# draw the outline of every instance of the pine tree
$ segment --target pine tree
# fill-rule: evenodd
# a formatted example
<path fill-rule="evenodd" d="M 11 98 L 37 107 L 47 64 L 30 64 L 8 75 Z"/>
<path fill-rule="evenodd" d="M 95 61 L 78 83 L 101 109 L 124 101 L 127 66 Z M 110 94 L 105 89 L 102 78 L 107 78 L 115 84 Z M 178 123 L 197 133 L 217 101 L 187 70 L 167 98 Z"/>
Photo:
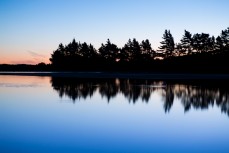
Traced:
<path fill-rule="evenodd" d="M 215 38 L 213 35 L 211 38 L 210 36 L 207 43 L 208 45 L 208 51 L 214 51 L 215 50 L 216 42 L 215 43 Z"/>
<path fill-rule="evenodd" d="M 137 61 L 137 59 L 138 61 L 141 56 L 141 48 L 139 42 L 134 38 L 132 42 L 133 46 L 132 54 L 133 60 Z"/>
<path fill-rule="evenodd" d="M 120 60 L 123 61 L 131 61 L 133 58 L 132 54 L 133 52 L 133 43 L 131 39 L 128 40 L 128 41 L 121 50 L 121 52 L 119 56 Z"/>
<path fill-rule="evenodd" d="M 209 42 L 208 44 L 209 40 L 209 34 L 204 33 L 198 34 L 199 33 L 193 35 L 193 49 L 196 51 L 202 53 L 200 52 L 204 52 L 208 51 L 209 47 Z"/>
<path fill-rule="evenodd" d="M 223 45 L 223 49 L 225 50 L 229 50 L 229 26 L 227 29 L 223 30 L 222 30 L 221 34 L 221 38 Z"/>
<path fill-rule="evenodd" d="M 220 51 L 222 51 L 224 46 L 223 47 L 223 42 L 220 36 L 219 35 L 216 39 L 215 48 L 215 50 Z"/>
<path fill-rule="evenodd" d="M 165 33 L 164 33 L 162 38 L 165 39 L 161 42 L 160 42 L 161 44 L 160 48 L 159 49 L 165 50 L 164 51 L 166 55 L 166 57 L 172 56 L 175 46 L 174 39 L 172 35 L 169 30 L 165 30 Z"/>
<path fill-rule="evenodd" d="M 190 32 L 185 30 L 184 33 L 184 34 L 181 40 L 181 45 L 180 43 L 181 50 L 180 50 L 182 54 L 190 54 L 192 51 L 192 41 L 193 43 L 192 34 Z"/>
<path fill-rule="evenodd" d="M 119 48 L 117 47 L 118 46 L 110 42 L 110 40 L 108 39 L 106 44 L 104 45 L 103 43 L 99 49 L 99 52 L 101 56 L 108 60 L 115 61 L 116 61 L 117 57 L 118 59 Z"/>
<path fill-rule="evenodd" d="M 141 46 L 142 50 L 142 53 L 145 54 L 151 54 L 152 48 L 150 43 L 148 39 L 144 40 L 146 41 L 143 40 L 140 46 Z"/>
<path fill-rule="evenodd" d="M 61 43 L 60 42 L 58 49 L 53 52 L 53 54 L 51 54 L 51 58 L 49 60 L 51 61 L 52 65 L 56 66 L 61 67 L 62 63 L 64 62 L 65 50 L 66 50 L 63 44 Z"/>
<path fill-rule="evenodd" d="M 143 59 L 149 59 L 150 60 L 153 55 L 153 51 L 150 43 L 148 39 L 144 40 L 146 41 L 143 40 L 140 46 L 141 46 L 141 53 L 143 57 Z"/>

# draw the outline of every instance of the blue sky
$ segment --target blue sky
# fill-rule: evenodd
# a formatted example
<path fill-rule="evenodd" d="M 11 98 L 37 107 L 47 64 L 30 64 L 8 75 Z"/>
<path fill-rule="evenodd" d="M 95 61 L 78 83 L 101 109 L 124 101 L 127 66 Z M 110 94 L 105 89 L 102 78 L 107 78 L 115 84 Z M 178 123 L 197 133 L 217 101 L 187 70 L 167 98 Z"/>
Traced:
<path fill-rule="evenodd" d="M 229 11 L 229 0 L 1 0 L 0 3 L 0 63 L 35 63 L 43 61 L 48 62 L 51 53 L 57 48 L 59 43 L 67 44 L 74 38 L 78 41 L 91 43 L 97 48 L 109 38 L 114 43 L 121 47 L 127 42 L 129 38 L 135 38 L 139 41 L 145 39 L 149 39 L 154 49 L 159 47 L 165 29 L 169 29 L 177 43 L 181 38 L 185 29 L 193 33 L 199 33 L 204 32 L 215 36 L 219 35 L 221 31 L 229 27 L 229 21 L 228 17 Z"/>

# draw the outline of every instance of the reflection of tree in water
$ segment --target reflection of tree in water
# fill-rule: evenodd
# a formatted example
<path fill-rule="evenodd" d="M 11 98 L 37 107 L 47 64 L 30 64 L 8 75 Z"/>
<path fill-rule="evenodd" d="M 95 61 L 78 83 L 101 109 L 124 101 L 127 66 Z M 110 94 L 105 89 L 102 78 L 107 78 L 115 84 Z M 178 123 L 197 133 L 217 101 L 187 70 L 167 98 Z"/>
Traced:
<path fill-rule="evenodd" d="M 228 82 L 213 81 L 215 82 L 207 82 L 200 84 L 200 83 L 195 85 L 183 84 L 177 84 L 173 85 L 173 90 L 174 94 L 181 102 L 184 107 L 185 112 L 189 111 L 192 107 L 195 109 L 207 109 L 211 106 L 212 108 L 215 104 L 221 108 L 221 111 L 229 115 L 229 89 L 227 86 Z"/>
<path fill-rule="evenodd" d="M 214 104 L 221 108 L 221 111 L 229 115 L 229 89 L 226 85 L 229 83 L 225 82 L 214 81 L 196 82 L 188 82 L 190 81 L 180 82 L 166 81 L 166 85 L 161 81 L 148 80 L 132 79 L 88 79 L 66 78 L 52 78 L 51 81 L 53 88 L 58 92 L 60 97 L 63 97 L 65 95 L 71 98 L 73 102 L 77 99 L 91 97 L 97 90 L 101 95 L 101 96 L 106 98 L 108 102 L 118 94 L 120 93 L 124 95 L 128 100 L 130 102 L 136 103 L 140 98 L 142 102 L 143 101 L 148 103 L 150 99 L 152 93 L 156 91 L 160 91 L 162 98 L 164 102 L 164 108 L 165 112 L 169 112 L 172 107 L 175 98 L 178 98 L 181 102 L 184 108 L 185 113 L 192 108 L 197 109 L 208 109 L 211 105 L 213 108 Z"/>
<path fill-rule="evenodd" d="M 97 88 L 93 83 L 94 82 L 88 82 L 90 81 L 83 79 L 79 79 L 81 80 L 76 79 L 64 78 L 66 79 L 60 78 L 52 78 L 51 83 L 52 83 L 52 87 L 57 91 L 58 91 L 59 95 L 61 98 L 65 95 L 69 97 L 74 101 L 77 99 L 83 98 L 86 99 L 87 97 L 91 97 L 93 95 Z"/>
<path fill-rule="evenodd" d="M 148 102 L 150 98 L 152 92 L 153 92 L 152 88 L 149 88 L 150 85 L 154 83 L 153 81 L 149 82 L 142 80 L 137 80 L 121 79 L 120 82 L 120 92 L 124 94 L 124 95 L 128 100 L 130 103 L 132 100 L 134 104 L 140 97 L 142 101 Z"/>
<path fill-rule="evenodd" d="M 152 92 L 158 88 L 151 88 L 156 84 L 158 84 L 158 82 L 152 81 L 139 80 L 119 79 L 88 79 L 66 78 L 55 78 L 55 77 L 51 79 L 51 81 L 52 85 L 55 90 L 58 91 L 60 97 L 62 97 L 65 95 L 69 97 L 74 101 L 77 99 L 91 97 L 97 89 L 101 96 L 107 98 L 107 99 L 109 103 L 110 99 L 115 97 L 118 93 L 122 93 L 129 101 L 135 103 L 140 97 L 142 101 L 148 102 L 150 98 Z"/>
<path fill-rule="evenodd" d="M 203 109 L 207 109 L 209 106 L 213 106 L 216 95 L 215 96 L 216 92 L 213 90 L 207 89 L 199 87 L 194 87 L 186 85 L 176 85 L 174 90 L 176 95 L 181 101 L 185 109 L 185 111 L 187 111 L 192 107 L 197 109 L 199 108 Z"/>
<path fill-rule="evenodd" d="M 165 112 L 169 112 L 173 104 L 174 98 L 174 92 L 172 86 L 168 85 L 167 86 L 164 90 L 163 94 L 162 94 L 164 101 L 164 108 Z"/>
<path fill-rule="evenodd" d="M 113 80 L 108 80 L 104 82 L 100 82 L 99 86 L 97 87 L 99 87 L 99 91 L 102 97 L 106 96 L 105 97 L 107 98 L 108 102 L 109 102 L 111 98 L 113 98 L 118 94 L 119 90 L 118 84 L 112 79 Z"/>
<path fill-rule="evenodd" d="M 229 93 L 225 91 L 221 92 L 223 93 L 219 93 L 218 97 L 216 99 L 216 104 L 221 107 L 221 111 L 227 113 L 229 117 Z"/>

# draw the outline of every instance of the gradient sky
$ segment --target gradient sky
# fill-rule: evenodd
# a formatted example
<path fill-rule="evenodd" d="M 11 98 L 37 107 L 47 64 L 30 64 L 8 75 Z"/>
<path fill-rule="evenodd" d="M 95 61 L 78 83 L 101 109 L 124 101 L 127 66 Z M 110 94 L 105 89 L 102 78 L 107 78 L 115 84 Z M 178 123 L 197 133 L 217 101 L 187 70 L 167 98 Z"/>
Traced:
<path fill-rule="evenodd" d="M 23 63 L 30 64 L 36 64 L 40 62 L 44 62 L 49 63 L 49 59 L 52 52 L 58 47 L 59 43 L 68 44 L 74 37 L 77 41 L 91 43 L 97 48 L 109 38 L 114 43 L 121 47 L 127 42 L 129 38 L 135 38 L 139 41 L 149 39 L 154 50 L 159 47 L 165 29 L 170 29 L 176 43 L 181 39 L 185 29 L 193 33 L 199 33 L 204 32 L 215 36 L 219 35 L 221 31 L 229 27 L 229 0 L 0 0 L 0 63 L 19 64 Z"/>

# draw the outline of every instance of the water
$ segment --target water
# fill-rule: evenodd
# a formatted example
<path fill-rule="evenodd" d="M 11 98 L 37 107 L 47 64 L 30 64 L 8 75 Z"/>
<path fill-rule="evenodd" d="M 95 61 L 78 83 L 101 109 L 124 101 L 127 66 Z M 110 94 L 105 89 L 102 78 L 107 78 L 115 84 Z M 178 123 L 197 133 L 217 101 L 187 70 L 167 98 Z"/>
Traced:
<path fill-rule="evenodd" d="M 206 80 L 196 81 L 190 80 L 186 81 L 158 80 L 105 79 L 91 79 L 59 78 L 28 76 L 0 76 L 0 152 L 6 153 L 10 152 L 43 152 L 61 152 L 65 153 L 70 152 L 140 152 L 207 152 L 224 153 L 228 152 L 229 132 L 229 89 L 227 80 Z"/>

